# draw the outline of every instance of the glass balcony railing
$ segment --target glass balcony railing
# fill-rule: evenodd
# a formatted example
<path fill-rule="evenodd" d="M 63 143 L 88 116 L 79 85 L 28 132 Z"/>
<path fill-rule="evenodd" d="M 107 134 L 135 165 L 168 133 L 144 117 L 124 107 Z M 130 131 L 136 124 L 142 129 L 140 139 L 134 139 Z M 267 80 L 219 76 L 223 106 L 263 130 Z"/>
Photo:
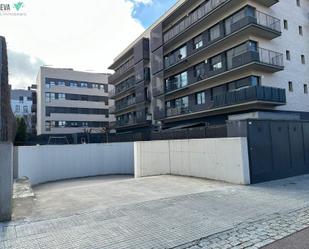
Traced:
<path fill-rule="evenodd" d="M 109 93 L 109 97 L 112 98 L 134 87 L 136 83 L 134 78 L 130 79 L 118 85 L 112 90 Z"/>
<path fill-rule="evenodd" d="M 131 98 L 133 99 L 129 99 L 119 103 L 116 103 L 115 107 L 116 106 L 115 112 L 120 111 L 129 107 L 135 104 L 136 104 L 136 98 Z"/>
<path fill-rule="evenodd" d="M 186 29 L 194 24 L 209 14 L 209 13 L 222 4 L 228 1 L 229 0 L 209 0 L 198 8 L 193 12 L 186 17 L 180 22 L 173 27 L 164 34 L 164 42 L 167 42 L 186 30 Z"/>
<path fill-rule="evenodd" d="M 246 103 L 257 102 L 264 102 L 269 104 L 273 103 L 275 105 L 282 105 L 286 103 L 286 94 L 285 89 L 276 88 L 263 86 L 253 86 L 238 90 L 224 93 L 219 95 L 214 96 L 212 100 L 207 101 L 203 104 L 198 105 L 194 105 L 186 107 L 182 107 L 170 108 L 166 109 L 166 117 L 170 117 L 182 115 L 192 113 L 207 111 L 214 109 L 226 107 L 233 106 Z"/>
<path fill-rule="evenodd" d="M 250 24 L 257 24 L 272 30 L 276 32 L 281 32 L 281 24 L 280 19 L 274 17 L 256 10 L 254 10 L 251 17 L 248 13 L 248 11 L 242 10 L 241 12 L 237 12 L 235 15 L 228 18 L 224 21 L 225 31 L 220 40 L 222 40 L 229 35 L 238 31 Z M 198 50 L 191 50 L 187 51 L 187 47 L 185 45 L 180 49 L 178 49 L 168 55 L 164 57 L 164 63 L 165 69 L 169 68 L 190 56 L 203 50 L 212 45 L 212 42 L 208 43 L 204 43 L 202 47 Z M 238 14 L 243 12 L 243 17 L 239 18 Z M 269 32 L 268 30 L 264 32 Z"/>
<path fill-rule="evenodd" d="M 134 64 L 134 59 L 131 59 L 129 60 L 119 68 L 116 71 L 113 75 L 109 76 L 109 82 L 113 82 L 117 80 L 120 76 L 127 72 L 129 69 L 133 68 Z"/>
<path fill-rule="evenodd" d="M 116 128 L 128 126 L 133 125 L 135 125 L 137 121 L 136 122 L 136 118 L 130 118 L 132 119 L 117 120 L 116 123 Z"/>

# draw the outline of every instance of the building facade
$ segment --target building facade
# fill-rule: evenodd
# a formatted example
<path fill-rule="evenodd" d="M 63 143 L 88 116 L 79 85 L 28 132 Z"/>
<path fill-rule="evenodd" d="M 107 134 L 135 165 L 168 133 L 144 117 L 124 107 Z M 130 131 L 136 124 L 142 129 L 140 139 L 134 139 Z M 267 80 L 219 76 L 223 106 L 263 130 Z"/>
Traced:
<path fill-rule="evenodd" d="M 48 134 L 69 134 L 89 132 L 94 133 L 98 133 L 103 132 L 102 129 L 108 128 L 111 118 L 109 114 L 109 104 L 108 91 L 110 90 L 107 82 L 108 74 L 100 73 L 95 73 L 75 71 L 72 69 L 65 69 L 45 67 L 41 67 L 37 77 L 36 96 L 36 101 L 35 110 L 37 114 L 37 135 Z"/>
<path fill-rule="evenodd" d="M 24 118 L 25 122 L 26 123 L 28 132 L 31 132 L 32 122 L 32 92 L 30 89 L 26 90 L 18 89 L 15 89 L 11 90 L 11 108 L 13 112 L 15 117 L 20 117 Z"/>
<path fill-rule="evenodd" d="M 309 76 L 309 0 L 181 0 L 166 13 L 132 44 L 116 58 L 113 65 L 117 65 L 116 72 L 120 81 L 110 81 L 117 86 L 129 78 L 136 79 L 135 65 L 129 65 L 123 73 L 119 69 L 133 56 L 128 51 L 134 51 L 135 46 L 143 39 L 149 39 L 150 62 L 146 65 L 150 68 L 150 101 L 148 111 L 151 115 L 153 128 L 168 128 L 195 125 L 201 123 L 218 124 L 230 119 L 247 118 L 309 119 L 309 96 L 308 92 Z"/>

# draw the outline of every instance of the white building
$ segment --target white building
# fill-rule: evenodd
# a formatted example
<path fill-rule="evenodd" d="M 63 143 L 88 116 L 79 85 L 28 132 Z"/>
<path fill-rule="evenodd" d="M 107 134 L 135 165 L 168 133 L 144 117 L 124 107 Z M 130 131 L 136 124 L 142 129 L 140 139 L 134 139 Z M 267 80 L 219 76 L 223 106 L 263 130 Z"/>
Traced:
<path fill-rule="evenodd" d="M 31 110 L 33 102 L 32 99 L 32 91 L 30 90 L 14 89 L 12 90 L 11 91 L 11 108 L 16 118 L 17 117 L 23 117 L 29 130 L 31 127 Z"/>
<path fill-rule="evenodd" d="M 101 132 L 103 127 L 108 127 L 111 120 L 109 113 L 108 84 L 107 82 L 108 74 L 102 73 L 96 73 L 76 71 L 72 69 L 66 69 L 45 67 L 41 67 L 37 77 L 37 134 L 66 134 L 81 133 L 91 129 L 92 133 Z"/>

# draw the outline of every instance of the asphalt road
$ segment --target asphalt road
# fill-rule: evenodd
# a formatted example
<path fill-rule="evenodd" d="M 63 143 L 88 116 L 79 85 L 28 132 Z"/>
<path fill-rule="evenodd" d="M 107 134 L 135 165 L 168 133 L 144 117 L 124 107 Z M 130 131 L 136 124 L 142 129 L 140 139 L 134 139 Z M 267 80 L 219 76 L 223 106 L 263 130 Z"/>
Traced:
<path fill-rule="evenodd" d="M 265 247 L 262 248 L 264 249 L 308 249 L 309 247 L 309 228 L 301 231 L 276 242 Z"/>

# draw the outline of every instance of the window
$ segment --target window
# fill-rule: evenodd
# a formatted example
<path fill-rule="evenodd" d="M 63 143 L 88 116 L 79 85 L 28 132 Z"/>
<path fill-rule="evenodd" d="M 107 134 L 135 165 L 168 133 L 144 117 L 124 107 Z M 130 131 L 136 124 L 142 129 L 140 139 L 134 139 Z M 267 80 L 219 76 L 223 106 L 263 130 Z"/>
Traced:
<path fill-rule="evenodd" d="M 59 121 L 58 123 L 58 127 L 64 128 L 65 126 L 66 128 L 66 121 Z"/>
<path fill-rule="evenodd" d="M 98 89 L 99 87 L 99 85 L 97 84 L 92 84 L 92 88 L 94 88 Z"/>
<path fill-rule="evenodd" d="M 299 35 L 303 36 L 303 27 L 301 26 L 299 26 Z"/>
<path fill-rule="evenodd" d="M 28 106 L 23 106 L 23 113 L 27 114 L 28 112 Z"/>
<path fill-rule="evenodd" d="M 307 63 L 305 61 L 305 55 L 301 55 L 301 63 L 303 64 Z"/>
<path fill-rule="evenodd" d="M 166 90 L 169 91 L 184 87 L 185 86 L 188 84 L 188 76 L 187 71 L 186 71 L 182 73 L 171 77 L 165 80 L 165 82 Z"/>
<path fill-rule="evenodd" d="M 254 8 L 250 7 L 251 8 L 245 8 L 238 12 L 234 14 L 225 20 L 225 34 L 227 35 L 234 31 L 236 29 L 234 28 L 233 30 L 233 24 L 238 22 L 246 17 L 247 15 L 252 16 L 254 17 L 255 13 L 255 12 Z M 246 9 L 249 12 L 247 13 L 246 14 Z"/>
<path fill-rule="evenodd" d="M 50 87 L 50 83 L 48 82 L 47 81 L 45 85 L 46 89 L 49 89 Z"/>
<path fill-rule="evenodd" d="M 205 92 L 200 92 L 196 94 L 196 104 L 198 105 L 207 103 L 206 102 L 206 97 Z"/>
<path fill-rule="evenodd" d="M 293 92 L 293 84 L 290 80 L 288 83 L 289 91 L 292 92 Z"/>
<path fill-rule="evenodd" d="M 296 3 L 299 8 L 301 6 L 300 1 L 301 0 L 296 0 Z"/>
<path fill-rule="evenodd" d="M 203 42 L 202 35 L 197 36 L 199 37 L 194 38 L 194 49 L 198 49 L 202 47 L 203 46 Z"/>
<path fill-rule="evenodd" d="M 203 77 L 205 73 L 205 63 L 203 63 L 205 62 L 201 63 L 195 66 L 194 69 L 194 76 L 198 79 L 196 80 L 201 80 Z"/>
<path fill-rule="evenodd" d="M 55 93 L 50 93 L 50 98 L 51 100 L 55 100 L 56 98 L 56 97 Z"/>
<path fill-rule="evenodd" d="M 290 51 L 288 50 L 286 50 L 286 60 L 290 61 L 291 59 Z"/>
<path fill-rule="evenodd" d="M 59 81 L 58 84 L 58 86 L 65 86 L 65 82 L 63 81 Z"/>
<path fill-rule="evenodd" d="M 288 21 L 286 20 L 284 20 L 284 29 L 288 30 Z"/>
<path fill-rule="evenodd" d="M 235 91 L 240 90 L 244 88 L 255 86 L 261 85 L 260 84 L 260 78 L 257 76 L 251 76 L 249 77 L 248 77 L 231 82 L 227 84 L 227 88 L 229 92 L 231 91 Z"/>
<path fill-rule="evenodd" d="M 211 71 L 215 71 L 221 69 L 223 65 L 222 63 L 222 59 L 221 55 L 214 57 L 210 59 L 210 69 Z"/>
<path fill-rule="evenodd" d="M 15 113 L 19 113 L 20 111 L 20 105 L 16 105 L 15 108 Z"/>
<path fill-rule="evenodd" d="M 308 94 L 308 85 L 306 84 L 304 84 L 304 93 L 307 94 Z"/>
<path fill-rule="evenodd" d="M 88 84 L 83 82 L 81 84 L 81 88 L 88 88 Z"/>
<path fill-rule="evenodd" d="M 48 102 L 46 103 L 51 102 L 51 98 L 50 93 L 45 93 L 45 102 Z"/>
<path fill-rule="evenodd" d="M 218 24 L 216 25 L 209 30 L 209 35 L 210 41 L 212 41 L 219 38 L 220 36 L 220 25 Z"/>
<path fill-rule="evenodd" d="M 75 82 L 70 82 L 70 87 L 78 87 L 78 84 Z"/>
<path fill-rule="evenodd" d="M 45 121 L 45 129 L 46 131 L 50 131 L 51 129 L 51 121 Z"/>
<path fill-rule="evenodd" d="M 61 100 L 65 100 L 66 99 L 66 95 L 63 93 L 59 93 L 58 95 L 58 99 Z"/>
<path fill-rule="evenodd" d="M 187 47 L 185 46 L 179 49 L 178 59 L 182 59 L 186 57 L 187 57 Z"/>
<path fill-rule="evenodd" d="M 102 83 L 100 86 L 100 90 L 104 90 L 104 85 Z"/>

